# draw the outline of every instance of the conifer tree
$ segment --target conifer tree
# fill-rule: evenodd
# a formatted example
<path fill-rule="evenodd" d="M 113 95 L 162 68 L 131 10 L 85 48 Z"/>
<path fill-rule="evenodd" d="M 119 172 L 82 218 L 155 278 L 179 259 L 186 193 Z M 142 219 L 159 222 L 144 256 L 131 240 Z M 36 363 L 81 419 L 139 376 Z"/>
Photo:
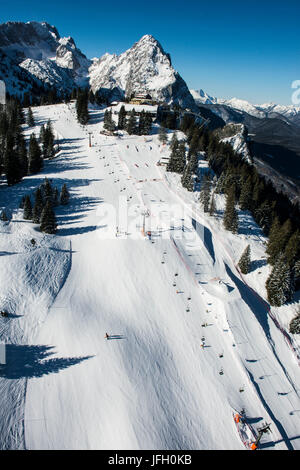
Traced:
<path fill-rule="evenodd" d="M 22 177 L 19 160 L 18 159 L 18 155 L 14 145 L 14 139 L 11 133 L 7 135 L 5 150 L 4 151 L 4 156 L 3 160 L 4 166 L 4 172 L 6 176 L 8 186 L 13 185 L 20 181 Z"/>
<path fill-rule="evenodd" d="M 38 172 L 42 170 L 43 162 L 42 157 L 42 153 L 37 140 L 34 133 L 32 133 L 30 137 L 28 155 L 28 166 L 29 174 L 39 173 Z"/>
<path fill-rule="evenodd" d="M 188 191 L 192 192 L 194 189 L 194 181 L 192 169 L 190 162 L 188 162 L 185 167 L 183 173 L 181 180 L 182 186 L 186 188 Z"/>
<path fill-rule="evenodd" d="M 297 290 L 299 289 L 300 285 L 300 259 L 299 259 L 295 262 L 293 270 L 293 278 L 295 283 L 296 289 Z"/>
<path fill-rule="evenodd" d="M 171 139 L 170 144 L 170 150 L 172 151 L 176 149 L 177 149 L 177 148 L 179 144 L 178 137 L 177 139 L 177 134 L 178 133 L 174 132 Z"/>
<path fill-rule="evenodd" d="M 53 201 L 53 188 L 48 178 L 46 177 L 42 185 L 43 197 L 45 201 L 45 203 L 48 201 L 50 201 L 52 205 Z"/>
<path fill-rule="evenodd" d="M 202 185 L 200 193 L 200 202 L 202 203 L 205 214 L 209 212 L 210 205 L 211 191 L 211 175 L 209 174 L 205 174 L 202 180 Z"/>
<path fill-rule="evenodd" d="M 112 117 L 112 109 L 108 110 L 107 108 L 104 114 L 104 126 L 103 124 L 104 129 L 105 129 L 112 132 L 115 130 L 115 124 Z"/>
<path fill-rule="evenodd" d="M 291 300 L 294 292 L 292 274 L 291 269 L 282 254 L 277 259 L 275 263 L 271 273 L 266 283 L 266 287 L 269 304 L 273 306 L 279 307 L 283 305 L 287 302 Z"/>
<path fill-rule="evenodd" d="M 159 134 L 158 138 L 159 140 L 162 144 L 166 144 L 168 140 L 167 133 L 166 134 L 166 129 L 165 127 L 161 125 L 159 129 Z"/>
<path fill-rule="evenodd" d="M 130 113 L 129 112 L 129 117 L 126 124 L 126 131 L 127 131 L 129 135 L 135 134 L 136 132 L 136 114 L 134 109 L 134 107 Z"/>
<path fill-rule="evenodd" d="M 32 220 L 33 215 L 32 211 L 32 207 L 31 200 L 29 195 L 26 195 L 24 201 L 23 218 L 26 220 Z"/>
<path fill-rule="evenodd" d="M 186 159 L 185 152 L 185 144 L 186 143 L 182 142 L 175 141 L 172 146 L 172 150 L 169 161 L 167 167 L 167 171 L 174 172 L 181 174 L 182 174 L 185 168 Z M 193 169 L 191 164 L 186 171 L 186 176 L 191 175 Z"/>
<path fill-rule="evenodd" d="M 77 93 L 76 109 L 78 122 L 83 125 L 87 124 L 89 120 L 88 101 L 88 94 L 87 90 L 81 90 L 79 89 Z"/>
<path fill-rule="evenodd" d="M 70 195 L 66 185 L 65 183 L 62 187 L 60 195 L 60 204 L 64 205 L 68 204 Z"/>
<path fill-rule="evenodd" d="M 54 140 L 54 133 L 52 129 L 52 125 L 50 120 L 48 120 L 46 127 L 42 133 L 42 152 L 43 158 L 51 158 L 55 155 Z"/>
<path fill-rule="evenodd" d="M 209 144 L 209 135 L 207 131 L 205 131 L 201 136 L 199 142 L 199 151 L 203 151 L 206 152 Z"/>
<path fill-rule="evenodd" d="M 28 164 L 27 149 L 25 139 L 22 133 L 18 137 L 17 147 L 18 159 L 19 163 L 20 175 L 22 177 L 26 176 L 28 172 Z"/>
<path fill-rule="evenodd" d="M 59 193 L 57 187 L 55 187 L 53 193 L 53 205 L 54 207 L 59 205 Z"/>
<path fill-rule="evenodd" d="M 175 130 L 177 126 L 177 117 L 176 113 L 172 112 L 174 113 L 168 113 L 167 118 L 166 116 L 165 124 L 168 129 L 170 129 Z"/>
<path fill-rule="evenodd" d="M 145 112 L 144 121 L 144 133 L 145 135 L 149 135 L 151 134 L 152 124 L 152 117 L 150 112 Z"/>
<path fill-rule="evenodd" d="M 300 313 L 298 309 L 298 313 L 297 315 L 290 323 L 289 329 L 290 333 L 295 334 L 300 334 Z"/>
<path fill-rule="evenodd" d="M 283 253 L 286 245 L 291 235 L 292 229 L 291 222 L 288 218 L 281 227 L 278 218 L 277 218 L 272 225 L 270 232 L 268 245 L 267 246 L 266 252 L 268 255 L 268 263 L 272 265 L 276 262 L 277 257 Z"/>
<path fill-rule="evenodd" d="M 239 203 L 241 210 L 250 210 L 252 206 L 252 183 L 251 176 L 249 176 L 246 181 L 242 184 L 239 201 Z"/>
<path fill-rule="evenodd" d="M 95 102 L 95 96 L 92 90 L 90 89 L 88 93 L 88 101 L 92 104 L 96 103 Z"/>
<path fill-rule="evenodd" d="M 215 196 L 213 192 L 211 199 L 209 209 L 209 215 L 212 216 L 216 213 L 216 207 Z"/>
<path fill-rule="evenodd" d="M 28 108 L 27 117 L 27 125 L 30 127 L 34 127 L 35 125 L 35 123 L 33 113 L 31 107 Z"/>
<path fill-rule="evenodd" d="M 272 223 L 273 214 L 273 210 L 268 200 L 265 200 L 254 212 L 254 217 L 259 226 L 262 228 L 263 232 L 267 235 L 269 234 Z"/>
<path fill-rule="evenodd" d="M 215 189 L 215 193 L 218 194 L 224 193 L 225 189 L 225 174 L 226 173 L 222 172 L 217 181 Z"/>
<path fill-rule="evenodd" d="M 40 220 L 40 227 L 41 231 L 50 234 L 55 234 L 57 230 L 57 225 L 55 213 L 54 213 L 51 202 L 48 200 L 43 208 Z"/>
<path fill-rule="evenodd" d="M 235 189 L 233 186 L 230 191 L 228 193 L 226 201 L 226 206 L 224 214 L 223 223 L 226 230 L 230 231 L 235 234 L 238 233 L 238 214 L 235 207 Z"/>
<path fill-rule="evenodd" d="M 38 188 L 35 193 L 35 200 L 33 210 L 33 217 L 32 219 L 34 223 L 39 223 L 40 221 L 41 215 L 43 208 L 44 203 L 42 195 L 42 192 L 40 188 Z"/>
<path fill-rule="evenodd" d="M 244 274 L 248 274 L 250 270 L 251 262 L 251 252 L 250 245 L 248 245 L 244 251 L 239 261 L 238 265 L 243 275 Z"/>
<path fill-rule="evenodd" d="M 42 145 L 43 144 L 45 136 L 45 128 L 44 124 L 43 124 L 40 129 L 39 137 L 39 141 Z"/>
<path fill-rule="evenodd" d="M 288 264 L 292 267 L 295 265 L 296 261 L 300 259 L 300 232 L 298 228 L 291 236 L 288 241 L 285 248 L 284 254 Z"/>
<path fill-rule="evenodd" d="M 118 129 L 122 130 L 125 129 L 126 123 L 126 112 L 125 107 L 126 106 L 122 105 L 119 112 L 118 119 Z"/>
<path fill-rule="evenodd" d="M 146 134 L 145 129 L 145 113 L 143 109 L 140 113 L 139 117 L 138 128 L 138 135 L 144 135 Z"/>

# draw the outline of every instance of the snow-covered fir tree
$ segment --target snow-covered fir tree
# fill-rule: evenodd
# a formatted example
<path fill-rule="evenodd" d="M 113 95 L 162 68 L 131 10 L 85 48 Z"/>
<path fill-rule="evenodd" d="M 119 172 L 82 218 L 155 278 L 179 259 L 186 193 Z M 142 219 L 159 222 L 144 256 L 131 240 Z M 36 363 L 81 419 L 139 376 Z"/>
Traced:
<path fill-rule="evenodd" d="M 30 137 L 28 155 L 28 168 L 29 174 L 32 174 L 37 173 L 41 170 L 43 166 L 42 153 L 37 140 L 34 133 L 32 133 Z"/>
<path fill-rule="evenodd" d="M 266 287 L 268 300 L 270 305 L 274 306 L 279 307 L 283 305 L 287 302 L 291 300 L 294 292 L 293 276 L 292 275 L 291 269 L 284 256 L 285 255 L 280 255 L 274 265 L 271 273 L 269 277 L 266 282 Z"/>
<path fill-rule="evenodd" d="M 122 130 L 125 129 L 126 123 L 126 112 L 125 107 L 126 106 L 122 105 L 119 112 L 118 117 L 118 129 Z"/>
<path fill-rule="evenodd" d="M 266 252 L 268 256 L 268 264 L 274 265 L 277 259 L 284 251 L 286 245 L 291 235 L 292 231 L 292 227 L 290 219 L 286 220 L 283 225 L 281 225 L 278 217 L 276 217 L 271 227 L 269 235 L 269 239 L 267 247 Z"/>
<path fill-rule="evenodd" d="M 230 231 L 235 234 L 238 233 L 239 222 L 238 219 L 238 214 L 235 205 L 235 187 L 233 186 L 229 191 L 227 195 L 225 211 L 224 212 L 223 223 L 226 230 Z"/>
<path fill-rule="evenodd" d="M 31 107 L 29 107 L 27 113 L 27 121 L 26 121 L 28 126 L 30 127 L 34 127 L 35 125 L 35 123 L 33 113 Z"/>
<path fill-rule="evenodd" d="M 159 129 L 159 134 L 158 138 L 159 140 L 162 144 L 166 144 L 168 140 L 166 129 L 165 127 L 161 125 Z"/>
<path fill-rule="evenodd" d="M 77 118 L 79 123 L 83 125 L 87 124 L 89 120 L 88 101 L 88 94 L 87 90 L 78 90 L 76 105 Z"/>
<path fill-rule="evenodd" d="M 200 198 L 199 199 L 203 207 L 205 213 L 208 213 L 210 209 L 211 189 L 211 177 L 210 173 L 208 173 L 203 176 L 201 184 Z"/>
<path fill-rule="evenodd" d="M 103 125 L 104 129 L 108 130 L 108 131 L 112 132 L 114 131 L 116 127 L 112 117 L 112 109 L 108 110 L 107 108 L 104 114 L 104 118 Z"/>
<path fill-rule="evenodd" d="M 69 192 L 67 188 L 67 185 L 64 183 L 61 190 L 60 197 L 59 202 L 60 200 L 60 204 L 64 205 L 68 204 L 70 195 L 69 196 Z"/>
<path fill-rule="evenodd" d="M 247 274 L 250 272 L 251 260 L 251 250 L 250 245 L 248 245 L 241 256 L 240 261 L 239 259 L 238 265 L 242 274 Z"/>
<path fill-rule="evenodd" d="M 31 199 L 29 195 L 26 195 L 24 201 L 23 214 L 23 218 L 26 220 L 32 220 L 33 215 L 32 210 L 32 206 Z"/>
<path fill-rule="evenodd" d="M 39 223 L 40 221 L 41 214 L 43 209 L 44 202 L 41 189 L 39 187 L 35 192 L 35 197 L 33 209 L 33 219 L 32 219 L 34 223 Z"/>
<path fill-rule="evenodd" d="M 213 194 L 212 194 L 210 203 L 209 208 L 209 215 L 212 216 L 216 213 L 216 206 L 215 195 L 213 191 Z"/>
<path fill-rule="evenodd" d="M 135 134 L 137 132 L 137 128 L 136 113 L 134 109 L 134 107 L 130 112 L 126 123 L 126 127 L 125 128 L 129 135 Z"/>
<path fill-rule="evenodd" d="M 167 167 L 167 171 L 174 172 L 181 174 L 183 173 L 185 167 L 186 161 L 186 154 L 185 145 L 184 141 L 179 143 L 176 139 L 171 147 L 172 149 L 169 161 Z"/>
<path fill-rule="evenodd" d="M 40 230 L 43 232 L 50 234 L 55 234 L 57 230 L 57 225 L 56 218 L 51 202 L 48 200 L 45 205 L 42 212 L 40 220 Z"/>

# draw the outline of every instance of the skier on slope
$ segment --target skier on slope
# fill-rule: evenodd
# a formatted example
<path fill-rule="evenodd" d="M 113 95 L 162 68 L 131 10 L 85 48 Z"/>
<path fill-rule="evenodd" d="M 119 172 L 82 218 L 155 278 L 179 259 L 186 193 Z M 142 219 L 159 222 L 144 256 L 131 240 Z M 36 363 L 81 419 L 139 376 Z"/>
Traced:
<path fill-rule="evenodd" d="M 107 332 L 105 335 L 106 340 L 107 339 L 109 339 L 109 336 Z"/>

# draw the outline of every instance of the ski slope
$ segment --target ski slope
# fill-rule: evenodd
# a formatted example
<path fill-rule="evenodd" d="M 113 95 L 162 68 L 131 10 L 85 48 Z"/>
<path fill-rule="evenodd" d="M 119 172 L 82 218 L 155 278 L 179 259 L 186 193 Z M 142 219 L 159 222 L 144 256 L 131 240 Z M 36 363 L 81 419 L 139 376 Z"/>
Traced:
<path fill-rule="evenodd" d="M 18 196 L 34 187 L 46 176 L 59 185 L 66 182 L 71 194 L 69 206 L 57 209 L 59 228 L 57 236 L 43 236 L 34 224 L 24 222 L 16 199 L 12 198 L 14 188 L 3 189 L 3 207 L 11 206 L 13 221 L 4 227 L 0 239 L 2 254 L 0 298 L 15 312 L 8 320 L 0 318 L 0 340 L 8 343 L 8 364 L 0 370 L 0 391 L 2 432 L 0 448 L 53 449 L 193 449 L 236 450 L 245 449 L 233 419 L 233 412 L 244 408 L 254 430 L 265 422 L 271 423 L 272 433 L 262 438 L 263 449 L 300 449 L 300 429 L 299 364 L 280 331 L 268 313 L 268 307 L 254 277 L 244 280 L 235 267 L 238 252 L 249 239 L 257 254 L 264 255 L 259 236 L 233 236 L 222 230 L 220 220 L 204 217 L 200 207 L 192 204 L 194 196 L 181 188 L 177 179 L 155 164 L 163 153 L 168 154 L 167 148 L 160 147 L 157 135 L 110 137 L 100 134 L 104 110 L 92 110 L 89 126 L 80 126 L 76 121 L 73 103 L 34 108 L 37 129 L 50 118 L 61 143 L 61 151 L 55 159 L 46 163 L 42 174 L 25 178 L 19 185 Z M 38 249 L 30 247 L 28 241 L 34 234 L 38 241 Z M 151 241 L 141 232 L 144 224 L 146 232 L 151 228 Z M 128 211 L 128 219 L 124 215 L 124 206 Z M 13 280 L 8 287 L 4 279 Z M 106 332 L 111 336 L 108 341 L 104 337 Z M 89 132 L 93 144 L 89 148 Z"/>

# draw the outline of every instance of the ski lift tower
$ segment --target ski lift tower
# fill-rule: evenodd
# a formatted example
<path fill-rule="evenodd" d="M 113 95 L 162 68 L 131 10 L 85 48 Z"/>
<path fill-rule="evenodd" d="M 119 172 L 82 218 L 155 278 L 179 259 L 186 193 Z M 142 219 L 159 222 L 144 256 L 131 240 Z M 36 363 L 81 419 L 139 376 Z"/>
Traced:
<path fill-rule="evenodd" d="M 146 222 L 146 217 L 150 217 L 149 210 L 145 208 L 142 212 L 143 220 L 142 228 L 142 232 L 143 236 L 146 236 L 145 228 Z"/>
<path fill-rule="evenodd" d="M 89 147 L 92 147 L 91 137 L 92 133 L 91 132 L 87 133 L 89 134 Z"/>
<path fill-rule="evenodd" d="M 253 447 L 251 448 L 256 449 L 257 449 L 259 443 L 263 435 L 268 433 L 270 432 L 270 428 L 271 424 L 264 423 L 262 427 L 257 429 L 258 433 L 258 436 L 256 440 L 252 445 Z"/>

